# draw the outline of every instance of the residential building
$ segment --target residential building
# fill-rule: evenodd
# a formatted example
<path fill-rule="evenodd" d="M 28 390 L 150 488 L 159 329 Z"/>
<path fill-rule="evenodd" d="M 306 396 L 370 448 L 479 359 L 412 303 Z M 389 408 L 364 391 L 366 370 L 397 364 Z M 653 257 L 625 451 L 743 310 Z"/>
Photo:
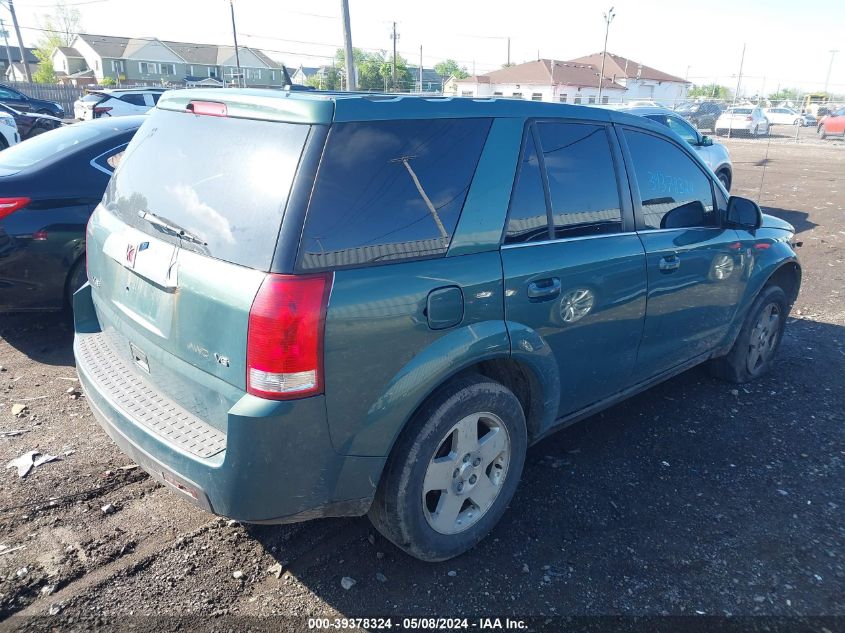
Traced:
<path fill-rule="evenodd" d="M 58 49 L 53 57 L 54 68 L 62 81 L 69 81 L 76 75 L 90 72 L 98 84 L 108 77 L 119 84 L 140 85 L 211 85 L 222 86 L 237 83 L 239 78 L 234 46 L 167 41 L 154 38 L 133 38 L 79 33 L 74 39 L 71 46 Z M 239 83 L 251 87 L 282 87 L 284 80 L 280 65 L 257 48 L 238 46 L 241 70 Z"/>
<path fill-rule="evenodd" d="M 656 69 L 638 62 L 608 52 L 605 57 L 604 70 L 604 76 L 625 88 L 624 102 L 639 100 L 650 100 L 662 105 L 673 105 L 687 99 L 687 95 L 690 84 L 687 80 Z M 600 69 L 602 64 L 602 52 L 571 60 L 575 63 L 588 64 Z"/>
<path fill-rule="evenodd" d="M 301 65 L 292 73 L 291 78 L 294 84 L 305 85 L 310 78 L 316 76 L 319 78 L 320 76 L 325 77 L 325 75 L 328 70 L 329 66 L 311 67 L 306 67 Z"/>
<path fill-rule="evenodd" d="M 503 68 L 486 74 L 446 82 L 456 87 L 456 96 L 471 97 L 501 97 L 576 104 L 590 104 L 599 101 L 598 93 L 599 71 L 592 65 L 546 59 L 534 61 Z M 623 86 L 605 77 L 603 81 L 601 102 L 620 102 L 625 90 Z"/>
<path fill-rule="evenodd" d="M 403 89 L 410 89 L 415 92 L 442 92 L 445 78 L 440 75 L 432 68 L 427 68 L 423 67 L 422 72 L 422 85 L 420 82 L 420 74 L 419 67 L 408 65 L 407 69 L 413 79 L 413 87 L 409 86 L 407 87 L 403 86 Z"/>
<path fill-rule="evenodd" d="M 0 70 L 7 79 L 11 81 L 26 81 L 25 71 L 21 63 L 21 56 L 19 47 L 15 45 L 9 45 L 8 49 L 0 45 Z M 39 61 L 34 52 L 34 48 L 25 48 L 25 57 L 32 73 L 36 72 Z M 10 63 L 18 66 L 15 70 L 10 71 Z M 11 75 L 22 77 L 19 79 L 10 79 Z"/>

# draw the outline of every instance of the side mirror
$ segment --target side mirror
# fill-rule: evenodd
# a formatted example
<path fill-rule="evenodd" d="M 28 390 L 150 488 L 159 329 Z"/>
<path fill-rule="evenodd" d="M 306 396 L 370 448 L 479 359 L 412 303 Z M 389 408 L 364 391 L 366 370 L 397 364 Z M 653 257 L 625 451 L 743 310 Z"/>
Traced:
<path fill-rule="evenodd" d="M 752 200 L 746 198 L 735 196 L 731 196 L 728 201 L 727 212 L 727 221 L 733 226 L 750 230 L 755 230 L 761 226 L 762 222 L 762 211 L 758 204 Z"/>
<path fill-rule="evenodd" d="M 709 147 L 713 145 L 713 141 L 709 136 L 705 135 L 703 135 L 700 140 L 699 145 L 703 147 Z"/>

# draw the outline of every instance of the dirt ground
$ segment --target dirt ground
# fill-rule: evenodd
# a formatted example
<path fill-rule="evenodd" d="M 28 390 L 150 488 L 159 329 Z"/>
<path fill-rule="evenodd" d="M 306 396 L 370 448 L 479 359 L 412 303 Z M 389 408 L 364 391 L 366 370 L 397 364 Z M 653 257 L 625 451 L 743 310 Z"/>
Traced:
<path fill-rule="evenodd" d="M 142 630 L 213 628 L 239 630 L 272 622 L 275 630 L 303 630 L 307 617 L 424 616 L 764 615 L 769 616 L 845 616 L 845 215 L 845 144 L 840 140 L 816 141 L 811 130 L 801 130 L 801 144 L 793 143 L 788 129 L 770 139 L 726 139 L 736 165 L 733 193 L 760 199 L 767 211 L 794 224 L 802 241 L 803 286 L 773 372 L 763 380 L 734 389 L 697 368 L 541 442 L 531 449 L 517 495 L 499 527 L 471 553 L 439 565 L 412 560 L 377 535 L 365 518 L 322 520 L 287 526 L 244 526 L 202 513 L 155 483 L 120 453 L 98 426 L 78 392 L 71 349 L 72 331 L 64 316 L 0 316 L 0 461 L 2 465 L 31 450 L 60 457 L 19 478 L 14 469 L 0 470 L 0 629 L 85 629 L 105 625 Z M 343 576 L 356 580 L 348 591 L 341 586 Z M 285 616 L 271 620 L 237 618 L 268 615 Z M 16 403 L 27 407 L 17 418 L 11 411 Z"/>

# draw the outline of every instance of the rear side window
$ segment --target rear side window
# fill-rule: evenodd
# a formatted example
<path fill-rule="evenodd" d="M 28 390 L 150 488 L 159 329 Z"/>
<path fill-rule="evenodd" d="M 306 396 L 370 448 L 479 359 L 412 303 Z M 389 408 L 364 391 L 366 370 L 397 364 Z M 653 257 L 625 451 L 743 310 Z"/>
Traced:
<path fill-rule="evenodd" d="M 505 238 L 507 244 L 549 240 L 548 219 L 543 184 L 533 135 L 529 131 L 512 195 Z"/>
<path fill-rule="evenodd" d="M 196 115 L 155 109 L 133 138 L 111 180 L 104 199 L 105 206 L 128 224 L 159 238 L 211 257 L 262 270 L 270 269 L 283 214 L 310 125 Z M 191 234 L 205 244 L 197 244 L 181 239 L 171 231 L 164 231 L 138 216 L 145 212 L 154 214 L 170 225 Z"/>
<path fill-rule="evenodd" d="M 491 119 L 434 119 L 339 123 L 333 125 L 329 134 L 307 214 L 300 251 L 300 268 L 309 269 L 359 265 L 378 262 L 445 255 L 461 211 L 491 124 Z"/>
<path fill-rule="evenodd" d="M 671 142 L 650 134 L 625 129 L 625 136 L 629 149 L 640 194 L 645 229 L 661 229 L 718 225 L 718 220 L 714 211 L 714 201 L 711 181 L 693 159 Z"/>
<path fill-rule="evenodd" d="M 538 130 L 548 179 L 555 238 L 567 238 L 620 232 L 622 227 L 620 202 L 613 160 L 605 126 L 573 123 L 539 123 Z"/>
<path fill-rule="evenodd" d="M 135 105 L 142 106 L 146 105 L 145 99 L 143 94 L 125 94 L 119 97 L 122 101 Z"/>

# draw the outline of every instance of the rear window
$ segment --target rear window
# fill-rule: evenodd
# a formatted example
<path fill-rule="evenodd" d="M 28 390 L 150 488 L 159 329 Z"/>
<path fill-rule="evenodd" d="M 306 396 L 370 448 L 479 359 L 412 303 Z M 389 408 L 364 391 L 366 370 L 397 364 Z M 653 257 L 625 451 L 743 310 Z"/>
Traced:
<path fill-rule="evenodd" d="M 139 130 L 128 147 L 103 199 L 107 207 L 128 224 L 162 239 L 215 258 L 262 270 L 270 270 L 282 216 L 310 126 L 298 124 L 203 116 L 154 109 L 152 114 Z M 185 230 L 205 244 L 192 243 L 158 228 L 138 216 L 143 212 L 153 213 L 171 226 Z"/>
<path fill-rule="evenodd" d="M 306 219 L 301 247 L 300 268 L 307 269 L 360 265 L 376 262 L 437 256 L 446 252 L 461 211 L 491 123 L 491 119 L 433 119 L 342 123 L 333 125 L 329 135 Z"/>
<path fill-rule="evenodd" d="M 736 114 L 751 114 L 752 110 L 748 108 L 731 108 L 733 109 L 729 109 L 729 112 Z"/>
<path fill-rule="evenodd" d="M 113 134 L 115 129 L 111 126 L 103 125 L 76 124 L 62 127 L 34 137 L 0 152 L 0 168 L 10 170 L 19 170 L 24 169 L 42 161 L 72 150 L 82 145 Z"/>

